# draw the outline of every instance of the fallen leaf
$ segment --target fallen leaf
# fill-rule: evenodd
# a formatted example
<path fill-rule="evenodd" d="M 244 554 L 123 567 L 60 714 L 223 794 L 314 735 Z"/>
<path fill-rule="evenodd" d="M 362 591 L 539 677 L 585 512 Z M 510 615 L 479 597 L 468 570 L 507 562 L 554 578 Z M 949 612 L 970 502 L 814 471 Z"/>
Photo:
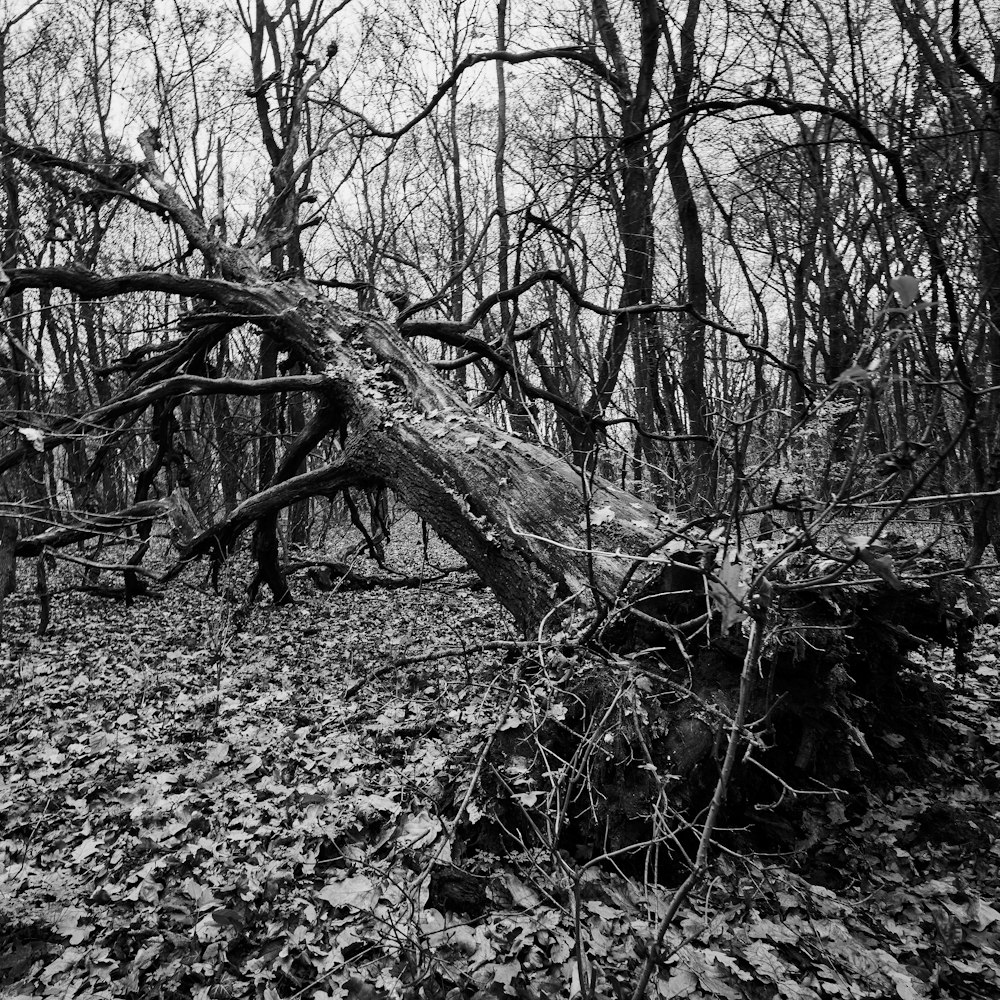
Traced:
<path fill-rule="evenodd" d="M 608 505 L 603 507 L 594 509 L 590 514 L 590 526 L 596 527 L 612 521 L 616 519 L 615 511 Z M 581 523 L 581 527 L 586 527 L 586 518 Z"/>
<path fill-rule="evenodd" d="M 96 853 L 98 846 L 98 841 L 92 837 L 88 837 L 79 845 L 74 849 L 71 856 L 75 862 L 80 863 L 86 860 Z"/>
<path fill-rule="evenodd" d="M 316 893 L 319 898 L 337 908 L 346 907 L 357 909 L 371 909 L 373 905 L 378 899 L 378 894 L 371 879 L 363 875 L 357 875 L 327 885 Z"/>

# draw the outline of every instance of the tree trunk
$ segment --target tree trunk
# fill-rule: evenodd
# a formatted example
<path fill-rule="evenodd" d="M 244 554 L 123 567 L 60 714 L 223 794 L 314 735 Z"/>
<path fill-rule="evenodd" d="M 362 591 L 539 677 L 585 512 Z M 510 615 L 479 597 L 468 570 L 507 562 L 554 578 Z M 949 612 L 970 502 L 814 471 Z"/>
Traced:
<path fill-rule="evenodd" d="M 0 515 L 0 604 L 9 593 L 13 593 L 17 588 L 15 548 L 18 536 L 18 528 L 16 519 L 6 515 Z"/>
<path fill-rule="evenodd" d="M 683 318 L 681 328 L 681 391 L 687 413 L 687 427 L 693 439 L 690 444 L 693 462 L 688 490 L 693 508 L 714 502 L 716 478 L 713 462 L 712 430 L 705 369 L 706 339 L 704 319 L 708 312 L 708 282 L 705 257 L 703 228 L 695 194 L 684 159 L 689 122 L 684 113 L 689 101 L 695 72 L 696 46 L 695 34 L 701 11 L 701 0 L 689 0 L 679 39 L 679 58 L 673 58 L 674 88 L 670 102 L 671 116 L 665 153 L 665 165 L 676 204 L 678 221 L 683 247 L 687 302 L 693 311 Z"/>
<path fill-rule="evenodd" d="M 289 512 L 288 523 L 288 543 L 302 547 L 309 545 L 310 531 L 310 501 L 306 499 L 292 506 Z M 288 429 L 294 438 L 301 434 L 306 426 L 305 405 L 302 392 L 291 391 L 287 398 L 287 409 Z M 296 362 L 289 366 L 291 374 L 301 374 L 301 368 Z M 296 474 L 306 471 L 305 458 L 295 470 Z"/>
<path fill-rule="evenodd" d="M 257 566 L 257 571 L 250 586 L 251 599 L 255 598 L 261 585 L 266 584 L 270 590 L 275 603 L 280 605 L 291 601 L 292 596 L 280 566 L 278 531 L 278 511 L 262 519 L 255 524 L 253 542 L 253 551 Z M 271 485 L 275 477 L 278 427 L 278 401 L 272 396 L 262 396 L 260 402 L 260 431 L 258 461 L 258 489 L 264 490 Z M 265 379 L 277 377 L 278 343 L 268 338 L 262 343 L 260 355 L 261 377 Z"/>
<path fill-rule="evenodd" d="M 653 802 L 667 793 L 675 806 L 697 808 L 715 772 L 709 761 L 733 718 L 749 646 L 739 625 L 720 635 L 720 610 L 736 611 L 735 595 L 706 609 L 709 573 L 718 590 L 714 556 L 695 562 L 696 538 L 659 509 L 545 449 L 494 427 L 410 348 L 395 326 L 332 303 L 300 276 L 283 282 L 210 281 L 177 277 L 178 287 L 213 300 L 212 322 L 224 311 L 256 325 L 316 374 L 317 412 L 285 452 L 271 484 L 212 527 L 194 535 L 188 516 L 177 541 L 184 557 L 225 554 L 237 535 L 306 497 L 335 494 L 349 488 L 390 487 L 456 551 L 491 589 L 527 636 L 541 641 L 532 655 L 568 672 L 573 708 L 559 724 L 504 730 L 490 753 L 526 755 L 537 739 L 568 761 L 593 739 L 590 719 L 610 717 L 609 704 L 621 706 L 620 725 L 590 777 L 602 806 L 572 800 L 565 811 L 578 842 L 608 850 L 643 842 Z M 743 710 L 768 723 L 766 773 L 818 774 L 829 782 L 855 771 L 851 747 L 858 729 L 856 705 L 889 705 L 894 671 L 925 638 L 948 642 L 949 633 L 968 645 L 970 613 L 962 618 L 963 580 L 901 592 L 883 584 L 835 589 L 836 603 L 823 594 L 779 592 L 774 610 L 745 599 L 739 605 L 768 635 L 768 659 L 750 672 L 757 681 Z M 130 519 L 184 513 L 183 505 L 161 501 L 15 543 L 17 556 L 36 554 Z M 54 280 L 80 294 L 124 291 L 130 277 L 98 279 L 78 271 L 16 272 L 12 281 Z M 341 445 L 332 464 L 295 475 L 303 457 L 332 431 Z M 502 821 L 524 824 L 520 806 Z M 164 275 L 138 275 L 135 282 L 165 281 Z M 484 794 L 508 800 L 484 779 Z M 242 383 L 229 379 L 219 391 L 236 391 Z M 778 640 L 782 632 L 802 637 L 798 643 Z M 186 376 L 194 390 L 211 381 Z M 164 394 L 184 391 L 174 379 Z"/>
<path fill-rule="evenodd" d="M 599 478 L 585 492 L 578 469 L 555 459 L 549 450 L 500 430 L 478 413 L 410 349 L 393 325 L 324 300 L 306 281 L 295 279 L 283 283 L 247 285 L 216 283 L 217 305 L 257 317 L 277 343 L 304 359 L 312 371 L 327 375 L 329 405 L 338 409 L 343 452 L 334 465 L 282 480 L 253 498 L 255 521 L 286 506 L 289 500 L 319 493 L 331 494 L 345 486 L 383 484 L 399 493 L 408 505 L 469 562 L 523 628 L 533 631 L 560 601 L 566 613 L 573 609 L 591 611 L 603 601 L 613 601 L 632 564 L 627 554 L 644 555 L 662 540 L 666 517 L 653 506 Z M 208 552 L 208 535 L 231 538 L 230 522 L 245 524 L 247 501 L 226 521 L 203 535 L 197 543 Z"/>

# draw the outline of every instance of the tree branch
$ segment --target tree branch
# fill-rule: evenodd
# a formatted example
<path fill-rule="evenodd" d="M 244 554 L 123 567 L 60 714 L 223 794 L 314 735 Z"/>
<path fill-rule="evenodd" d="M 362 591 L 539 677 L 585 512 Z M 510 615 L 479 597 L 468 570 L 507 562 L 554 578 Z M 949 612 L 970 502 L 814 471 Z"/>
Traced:
<path fill-rule="evenodd" d="M 494 51 L 470 54 L 461 60 L 449 76 L 441 83 L 428 103 L 399 129 L 381 129 L 359 112 L 337 103 L 338 107 L 362 122 L 374 137 L 394 140 L 402 137 L 430 115 L 464 73 L 473 66 L 492 61 L 500 61 L 512 64 L 517 64 L 544 59 L 562 59 L 577 62 L 588 67 L 595 75 L 612 85 L 618 91 L 624 86 L 617 73 L 611 71 L 598 57 L 595 50 L 589 46 L 563 46 L 524 52 Z"/>
<path fill-rule="evenodd" d="M 159 292 L 219 302 L 233 302 L 241 296 L 241 285 L 219 279 L 202 278 L 164 271 L 139 271 L 110 276 L 98 274 L 82 267 L 43 267 L 14 269 L 7 272 L 10 280 L 9 293 L 38 288 L 50 289 L 59 288 L 73 292 L 85 300 L 102 299 L 133 292 Z"/>
<path fill-rule="evenodd" d="M 146 501 L 115 512 L 90 515 L 75 525 L 52 527 L 41 533 L 19 539 L 14 546 L 14 552 L 17 557 L 37 556 L 47 548 L 61 548 L 100 534 L 105 534 L 157 520 L 171 514 L 175 504 L 171 497 L 162 500 Z"/>
<path fill-rule="evenodd" d="M 170 574 L 175 576 L 183 564 L 204 555 L 230 551 L 236 538 L 256 521 L 308 497 L 332 494 L 351 486 L 377 485 L 375 478 L 365 470 L 364 462 L 355 461 L 349 450 L 336 462 L 291 478 L 271 486 L 240 503 L 227 517 L 199 533 L 182 547 L 182 563 Z"/>

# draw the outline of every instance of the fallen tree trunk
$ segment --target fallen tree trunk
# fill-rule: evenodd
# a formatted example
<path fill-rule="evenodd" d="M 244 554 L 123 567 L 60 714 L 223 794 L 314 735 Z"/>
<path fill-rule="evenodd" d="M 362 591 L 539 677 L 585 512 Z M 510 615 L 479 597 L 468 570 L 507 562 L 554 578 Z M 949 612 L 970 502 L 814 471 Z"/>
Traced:
<path fill-rule="evenodd" d="M 281 244 L 282 235 L 263 231 L 255 252 L 223 244 L 181 200 L 155 167 L 153 137 L 140 140 L 147 162 L 140 168 L 169 214 L 222 277 L 197 279 L 153 271 L 106 277 L 70 267 L 11 271 L 9 290 L 61 287 L 89 299 L 143 291 L 185 295 L 204 304 L 183 319 L 192 344 L 201 345 L 242 324 L 253 324 L 311 372 L 294 383 L 321 396 L 316 416 L 297 438 L 271 483 L 199 533 L 181 508 L 179 540 L 183 558 L 224 557 L 242 532 L 306 497 L 359 488 L 391 489 L 465 560 L 537 646 L 546 670 L 560 657 L 583 678 L 571 691 L 580 716 L 529 728 L 539 762 L 548 759 L 542 737 L 562 760 L 583 760 L 610 776 L 606 798 L 622 803 L 583 824 L 590 839 L 607 836 L 608 822 L 646 821 L 650 797 L 671 796 L 682 787 L 696 800 L 699 770 L 710 767 L 727 725 L 751 747 L 781 748 L 784 764 L 807 775 L 821 762 L 853 758 L 829 748 L 864 744 L 863 707 L 850 692 L 862 680 L 845 666 L 890 636 L 887 652 L 872 675 L 876 690 L 887 685 L 907 654 L 923 642 L 950 640 L 968 628 L 956 597 L 901 583 L 893 568 L 852 543 L 826 572 L 822 597 L 812 592 L 813 557 L 779 580 L 794 552 L 816 541 L 807 532 L 765 553 L 729 543 L 742 527 L 717 510 L 688 523 L 533 443 L 498 429 L 415 352 L 395 325 L 336 304 L 305 279 L 267 280 L 256 263 L 262 247 Z M 271 391 L 280 379 L 257 386 L 241 380 L 177 379 L 191 355 L 182 342 L 155 369 L 162 386 L 147 373 L 91 419 L 106 426 L 170 394 Z M 61 528 L 15 545 L 26 555 L 100 529 L 98 519 L 83 527 Z M 292 475 L 323 434 L 339 441 L 339 456 L 327 466 Z M 32 428 L 31 448 L 53 448 L 81 419 Z M 626 704 L 634 724 L 595 742 L 592 717 L 612 718 Z M 512 724 L 510 740 L 498 741 L 498 751 L 524 756 L 523 739 Z M 755 638 L 750 672 L 743 623 L 749 618 Z M 12 467 L 26 451 L 24 446 L 0 459 L 0 470 Z M 753 724 L 733 724 L 736 703 Z M 878 574 L 861 585 L 855 574 L 858 567 Z M 913 622 L 893 635 L 893 615 Z M 798 636 L 791 654 L 778 636 Z M 573 404 L 553 400 L 579 418 Z"/>
<path fill-rule="evenodd" d="M 587 612 L 603 601 L 613 601 L 624 578 L 635 571 L 630 555 L 641 557 L 673 535 L 684 537 L 667 513 L 599 478 L 587 478 L 544 448 L 501 431 L 479 414 L 410 349 L 394 326 L 327 301 L 305 281 L 246 284 L 198 279 L 189 291 L 210 298 L 217 308 L 260 326 L 320 376 L 325 398 L 339 409 L 343 453 L 335 465 L 290 478 L 245 501 L 232 515 L 188 543 L 188 556 L 206 554 L 217 541 L 226 549 L 244 527 L 304 496 L 332 494 L 348 486 L 380 483 L 394 490 L 463 557 L 525 629 L 532 630 L 551 613 L 552 604 Z M 110 295 L 143 287 L 142 274 L 100 279 L 79 270 L 48 269 L 13 272 L 11 284 L 20 288 L 52 283 L 85 295 Z M 164 276 L 157 274 L 148 287 L 161 288 Z M 178 276 L 175 291 L 185 287 Z"/>
<path fill-rule="evenodd" d="M 254 324 L 320 379 L 324 428 L 335 428 L 344 447 L 340 459 L 327 469 L 289 477 L 287 468 L 264 492 L 240 505 L 226 520 L 187 542 L 187 555 L 227 552 L 236 534 L 304 496 L 335 492 L 353 484 L 390 487 L 469 563 L 526 632 L 534 632 L 546 621 L 607 610 L 636 573 L 637 563 L 674 536 L 685 539 L 672 519 L 649 503 L 565 463 L 544 448 L 501 431 L 479 414 L 408 345 L 398 328 L 374 316 L 360 314 L 326 299 L 315 286 L 300 278 L 266 281 L 258 262 L 269 247 L 282 245 L 288 234 L 261 227 L 256 247 L 230 247 L 179 195 L 157 166 L 158 135 L 149 129 L 138 138 L 144 161 L 134 168 L 153 188 L 161 206 L 223 278 L 193 278 L 156 271 L 107 276 L 76 268 L 28 268 L 9 273 L 10 294 L 30 288 L 64 288 L 90 300 L 143 291 L 185 295 L 212 307 L 184 317 L 190 340 L 198 340 L 200 330 L 224 330 L 243 323 Z M 163 394 L 141 377 L 131 397 L 118 398 L 100 417 L 118 416 Z M 172 392 L 212 392 L 203 379 L 185 385 L 163 369 L 160 381 L 173 377 Z M 46 161 L 42 151 L 26 150 L 5 136 L 7 147 L 33 164 Z M 51 447 L 45 431 L 34 430 L 32 447 Z M 0 469 L 9 468 L 18 457 L 0 455 Z M 179 347 L 172 354 L 181 365 L 186 355 Z"/>
<path fill-rule="evenodd" d="M 613 602 L 623 581 L 636 567 L 630 556 L 644 557 L 672 534 L 682 538 L 667 513 L 599 478 L 583 481 L 579 472 L 541 447 L 501 431 L 475 411 L 410 350 L 394 327 L 376 318 L 363 317 L 321 299 L 310 289 L 296 285 L 272 289 L 258 307 L 261 313 L 287 317 L 278 336 L 283 343 L 308 357 L 312 368 L 337 381 L 331 391 L 341 407 L 346 438 L 342 457 L 325 475 L 328 489 L 378 480 L 393 490 L 470 564 L 524 629 L 532 631 L 558 606 L 589 613 L 601 602 Z M 283 485 L 290 490 L 297 481 L 294 477 Z"/>
<path fill-rule="evenodd" d="M 328 422 L 343 444 L 338 459 L 330 465 L 288 478 L 245 501 L 225 519 L 181 543 L 186 558 L 228 551 L 241 531 L 308 495 L 334 494 L 351 486 L 388 486 L 466 560 L 528 635 L 546 640 L 575 616 L 582 624 L 604 619 L 603 642 L 622 653 L 655 644 L 676 651 L 667 655 L 689 668 L 691 653 L 719 636 L 721 626 L 706 627 L 713 617 L 728 613 L 731 627 L 750 610 L 751 595 L 730 577 L 728 585 L 700 526 L 679 524 L 671 514 L 601 478 L 580 472 L 545 448 L 500 430 L 475 410 L 412 351 L 394 325 L 332 303 L 302 279 L 271 283 L 198 280 L 197 292 L 213 300 L 212 322 L 218 322 L 219 310 L 257 324 L 319 375 Z M 18 554 L 34 554 L 46 544 L 62 544 L 100 528 L 100 517 L 84 527 L 62 528 L 17 543 Z M 58 276 L 64 287 L 94 295 L 93 277 L 69 269 Z M 31 282 L 33 272 L 15 272 L 12 282 Z M 119 512 L 118 518 L 153 514 L 144 509 Z M 122 278 L 128 289 L 142 284 L 139 275 Z M 109 278 L 99 287 L 110 294 L 115 286 Z M 700 523 L 711 526 L 722 518 L 714 514 Z M 692 566 L 694 555 L 708 561 Z M 909 594 L 919 606 L 925 597 Z"/>

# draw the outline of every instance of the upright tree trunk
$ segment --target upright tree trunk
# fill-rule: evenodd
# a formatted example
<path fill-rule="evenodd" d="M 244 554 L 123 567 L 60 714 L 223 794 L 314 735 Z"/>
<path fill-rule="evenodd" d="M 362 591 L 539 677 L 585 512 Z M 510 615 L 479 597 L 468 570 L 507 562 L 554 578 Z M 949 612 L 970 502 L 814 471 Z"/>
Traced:
<path fill-rule="evenodd" d="M 30 361 L 24 341 L 24 294 L 13 290 L 7 298 L 6 340 L 7 348 L 2 359 L 4 370 L 1 378 L 11 391 L 7 408 L 14 410 L 18 420 L 22 420 L 30 409 L 31 400 L 29 366 Z M 0 156 L 0 182 L 4 197 L 3 232 L 0 244 L 0 265 L 8 271 L 20 265 L 21 229 L 20 189 L 12 155 L 5 150 Z M 8 33 L 6 29 L 0 32 L 0 128 L 5 134 L 8 127 L 7 112 L 7 64 Z"/>
<path fill-rule="evenodd" d="M 15 547 L 18 536 L 17 520 L 13 517 L 6 515 L 0 515 L 0 605 L 5 598 L 17 589 Z M 0 641 L 2 641 L 2 632 L 0 632 Z"/>
<path fill-rule="evenodd" d="M 276 604 L 285 604 L 291 600 L 291 592 L 281 568 L 278 534 L 278 511 L 257 521 L 254 528 L 253 549 L 257 570 L 250 589 L 251 598 L 255 598 L 261 584 L 268 587 Z M 277 442 L 279 434 L 278 398 L 269 394 L 260 398 L 260 429 L 258 459 L 258 490 L 265 490 L 273 484 L 277 465 Z M 261 378 L 276 378 L 279 344 L 266 335 L 261 344 L 260 359 Z"/>
<path fill-rule="evenodd" d="M 0 291 L 3 301 L 5 344 L 0 339 L 0 386 L 4 399 L 0 407 L 14 427 L 31 426 L 30 416 L 40 405 L 38 381 L 34 373 L 37 364 L 32 358 L 26 341 L 25 302 L 23 292 L 5 287 Z M 5 201 L 0 242 L 0 273 L 18 267 L 24 254 L 20 184 L 13 156 L 5 149 L 0 155 L 0 183 Z M 32 455 L 32 460 L 23 470 L 16 484 L 5 483 L 0 491 L 0 499 L 15 495 L 34 516 L 28 520 L 28 532 L 52 515 L 44 484 L 44 467 L 40 455 Z M 5 135 L 8 127 L 7 61 L 11 25 L 5 25 L 0 33 L 0 131 Z"/>
<path fill-rule="evenodd" d="M 494 177 L 499 236 L 497 251 L 498 287 L 503 292 L 510 288 L 509 263 L 512 249 L 506 193 L 507 113 L 506 70 L 503 60 L 496 60 L 495 67 L 498 99 L 497 112 L 497 131 L 494 164 Z M 519 380 L 521 372 L 517 343 L 514 337 L 515 312 L 506 298 L 500 301 L 501 333 L 513 370 L 506 393 L 506 404 L 512 430 L 524 437 L 532 437 L 534 433 Z M 497 0 L 497 51 L 505 51 L 507 46 L 506 30 L 507 18 L 507 0 Z"/>
<path fill-rule="evenodd" d="M 220 470 L 219 476 L 225 514 L 231 513 L 237 505 L 240 462 L 229 401 L 224 394 L 213 398 L 211 408 L 214 435 Z M 220 240 L 224 243 L 228 238 L 226 207 L 226 196 L 223 142 L 219 138 L 216 149 L 216 222 Z M 226 376 L 229 362 L 230 339 L 228 333 L 222 336 L 218 348 L 218 358 L 215 377 Z"/>
<path fill-rule="evenodd" d="M 305 546 L 309 545 L 310 501 L 306 499 L 295 504 L 289 509 L 288 524 L 288 539 L 290 544 Z M 306 425 L 305 406 L 304 396 L 301 392 L 293 391 L 288 394 L 286 405 L 287 409 L 288 429 L 293 439 L 302 433 Z M 303 369 L 300 363 L 296 362 L 289 366 L 289 374 L 301 374 Z M 305 462 L 304 461 L 295 472 L 305 472 Z"/>
<path fill-rule="evenodd" d="M 659 11 L 655 0 L 638 0 L 639 63 L 631 84 L 629 62 L 606 0 L 591 0 L 595 24 L 616 73 L 616 96 L 619 102 L 621 134 L 610 153 L 617 159 L 620 175 L 620 198 L 616 206 L 618 231 L 624 265 L 619 307 L 608 342 L 599 362 L 594 388 L 582 409 L 589 419 L 569 416 L 565 424 L 572 443 L 574 462 L 583 469 L 596 469 L 598 452 L 603 440 L 599 420 L 614 397 L 623 363 L 634 340 L 649 336 L 649 317 L 638 310 L 653 303 L 655 247 L 653 236 L 653 197 L 656 173 L 647 126 L 660 34 Z M 640 344 L 637 354 L 647 373 L 648 345 Z M 657 388 L 647 381 L 639 391 L 645 400 Z"/>
<path fill-rule="evenodd" d="M 680 31 L 679 54 L 672 59 L 674 86 L 670 101 L 671 116 L 664 162 L 675 200 L 683 245 L 686 300 L 692 311 L 681 320 L 681 389 L 686 409 L 689 433 L 695 437 L 690 446 L 694 466 L 689 482 L 690 500 L 696 505 L 714 502 L 716 479 L 712 457 L 712 423 L 706 385 L 706 338 L 703 317 L 707 316 L 709 299 L 702 224 L 695 195 L 684 159 L 689 121 L 685 113 L 689 101 L 695 70 L 696 44 L 695 34 L 700 16 L 701 0 L 688 0 L 686 15 Z"/>
<path fill-rule="evenodd" d="M 449 234 L 451 247 L 450 266 L 452 273 L 457 273 L 464 267 L 467 251 L 467 226 L 461 150 L 458 132 L 458 88 L 453 88 L 449 95 L 449 146 L 448 153 L 451 170 L 451 183 L 454 202 L 454 216 Z M 465 285 L 464 276 L 452 282 L 450 297 L 450 318 L 457 323 L 464 319 L 465 307 Z M 455 21 L 452 25 L 452 66 L 458 65 L 460 58 L 458 16 L 459 8 L 457 4 L 454 9 Z M 463 365 L 455 369 L 454 378 L 457 383 L 464 386 L 467 381 L 467 367 Z"/>
<path fill-rule="evenodd" d="M 977 215 L 980 229 L 979 264 L 982 309 L 987 341 L 988 373 L 986 383 L 991 386 L 1000 385 L 1000 36 L 994 40 L 989 78 L 979 77 L 983 125 L 979 134 L 980 164 L 977 173 Z M 974 518 L 974 547 L 981 554 L 990 543 L 1000 559 L 1000 505 L 996 497 L 988 497 L 978 503 Z M 993 429 L 985 443 L 988 454 L 989 475 L 985 486 L 988 491 L 995 490 L 1000 482 L 1000 403 L 994 390 L 987 394 L 985 425 Z M 952 41 L 961 66 L 968 58 L 956 36 Z"/>

